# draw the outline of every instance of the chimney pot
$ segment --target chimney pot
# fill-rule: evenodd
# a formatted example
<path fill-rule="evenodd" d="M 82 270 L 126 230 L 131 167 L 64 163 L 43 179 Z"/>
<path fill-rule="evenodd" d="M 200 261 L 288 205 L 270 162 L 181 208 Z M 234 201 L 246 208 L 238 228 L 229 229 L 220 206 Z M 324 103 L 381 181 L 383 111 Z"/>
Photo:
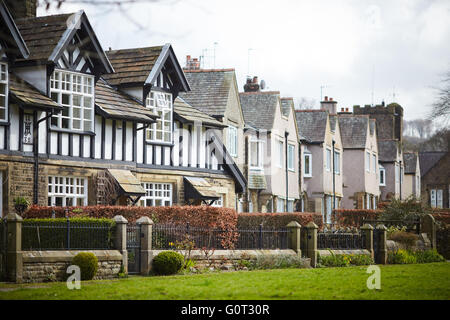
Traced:
<path fill-rule="evenodd" d="M 349 108 L 345 108 L 347 109 L 344 111 L 349 112 Z"/>
<path fill-rule="evenodd" d="M 325 101 L 328 101 L 328 96 L 325 96 Z"/>
<path fill-rule="evenodd" d="M 330 97 L 329 100 L 332 101 L 333 101 L 333 98 Z"/>

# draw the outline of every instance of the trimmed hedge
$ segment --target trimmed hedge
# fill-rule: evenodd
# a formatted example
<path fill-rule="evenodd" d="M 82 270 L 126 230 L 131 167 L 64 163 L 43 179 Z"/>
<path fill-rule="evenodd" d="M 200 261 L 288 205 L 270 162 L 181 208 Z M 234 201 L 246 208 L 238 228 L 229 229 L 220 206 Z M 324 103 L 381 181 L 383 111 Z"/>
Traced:
<path fill-rule="evenodd" d="M 164 251 L 156 255 L 152 262 L 153 269 L 151 270 L 157 275 L 170 275 L 178 273 L 182 268 L 184 264 L 184 257 L 180 253 L 173 251 Z"/>
<path fill-rule="evenodd" d="M 160 207 L 142 207 L 120 206 L 97 206 L 75 207 L 42 207 L 33 205 L 23 215 L 24 218 L 51 218 L 53 208 L 56 217 L 65 217 L 65 211 L 67 208 L 69 217 L 79 217 L 112 218 L 117 215 L 121 215 L 131 223 L 143 216 L 147 216 L 152 219 L 155 223 L 172 224 L 181 224 L 185 225 L 188 221 L 192 227 L 220 229 L 234 231 L 237 223 L 237 214 L 234 209 L 205 206 L 182 206 Z"/>
<path fill-rule="evenodd" d="M 92 253 L 90 252 L 80 252 L 72 259 L 72 263 L 73 265 L 77 265 L 80 269 L 81 276 L 81 280 L 92 280 L 97 272 L 98 266 L 98 260 L 96 256 Z"/>
<path fill-rule="evenodd" d="M 264 227 L 279 228 L 286 227 L 288 223 L 292 221 L 296 221 L 303 226 L 307 225 L 311 221 L 318 225 L 319 229 L 322 229 L 323 225 L 322 215 L 319 213 L 315 213 L 298 212 L 294 213 L 238 213 L 237 224 L 238 229 L 247 229 L 259 227 L 261 223 Z"/>
<path fill-rule="evenodd" d="M 342 227 L 361 227 L 363 220 L 376 220 L 383 211 L 381 210 L 376 210 L 354 209 L 338 209 L 333 211 L 332 217 L 332 221 L 338 225 Z"/>

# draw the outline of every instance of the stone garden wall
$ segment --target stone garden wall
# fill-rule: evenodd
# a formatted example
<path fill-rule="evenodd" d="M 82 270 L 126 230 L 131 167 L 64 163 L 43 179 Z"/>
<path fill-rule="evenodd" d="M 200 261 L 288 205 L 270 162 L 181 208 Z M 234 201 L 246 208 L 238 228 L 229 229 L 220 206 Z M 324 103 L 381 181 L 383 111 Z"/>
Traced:
<path fill-rule="evenodd" d="M 117 277 L 121 267 L 122 261 L 122 254 L 117 250 L 83 250 L 81 251 L 72 250 L 68 251 L 23 251 L 22 256 L 23 263 L 22 268 L 22 282 L 37 282 L 60 281 L 64 281 L 68 275 L 66 271 L 74 256 L 80 252 L 92 252 L 98 258 L 98 269 L 94 279 L 109 279 Z"/>

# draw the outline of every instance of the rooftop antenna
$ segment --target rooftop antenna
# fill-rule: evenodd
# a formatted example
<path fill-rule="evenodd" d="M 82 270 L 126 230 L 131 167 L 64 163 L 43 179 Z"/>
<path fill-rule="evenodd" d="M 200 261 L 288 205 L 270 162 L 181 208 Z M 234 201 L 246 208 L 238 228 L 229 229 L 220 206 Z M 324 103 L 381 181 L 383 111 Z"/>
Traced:
<path fill-rule="evenodd" d="M 374 65 L 373 63 L 372 74 L 372 90 L 371 95 L 372 101 L 371 105 L 374 106 L 374 90 L 375 80 L 374 69 Z"/>
<path fill-rule="evenodd" d="M 320 101 L 323 101 L 323 89 L 331 86 L 327 85 L 321 85 L 320 88 L 320 93 L 321 91 L 320 96 Z"/>
<path fill-rule="evenodd" d="M 218 44 L 218 42 L 214 42 L 214 51 L 213 56 L 214 54 L 213 59 L 213 69 L 215 69 L 216 65 L 216 47 Z"/>
<path fill-rule="evenodd" d="M 250 52 L 255 49 L 249 48 L 248 51 L 248 70 L 247 75 L 250 76 Z"/>

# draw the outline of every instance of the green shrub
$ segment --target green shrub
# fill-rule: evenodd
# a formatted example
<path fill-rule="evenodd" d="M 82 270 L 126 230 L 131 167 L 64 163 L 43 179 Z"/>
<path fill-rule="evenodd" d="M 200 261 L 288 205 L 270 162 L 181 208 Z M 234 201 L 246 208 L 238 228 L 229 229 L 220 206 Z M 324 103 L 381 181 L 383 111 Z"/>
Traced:
<path fill-rule="evenodd" d="M 438 253 L 436 249 L 431 249 L 433 250 L 429 250 L 419 251 L 415 252 L 417 263 L 426 263 L 437 262 L 441 262 L 446 261 L 444 257 Z"/>
<path fill-rule="evenodd" d="M 416 255 L 415 257 L 414 253 L 408 250 L 399 249 L 399 250 L 391 252 L 388 253 L 388 263 L 391 264 L 412 264 L 417 262 Z"/>
<path fill-rule="evenodd" d="M 81 275 L 81 280 L 92 280 L 96 273 L 98 268 L 98 260 L 96 256 L 92 253 L 90 252 L 80 252 L 73 258 L 72 263 L 73 265 L 77 265 L 80 269 Z"/>
<path fill-rule="evenodd" d="M 242 264 L 246 266 L 250 269 L 276 269 L 297 268 L 305 268 L 305 259 L 301 258 L 296 255 L 289 255 L 285 254 L 277 255 L 268 255 L 258 255 L 256 260 L 247 262 Z"/>
<path fill-rule="evenodd" d="M 153 272 L 158 275 L 169 275 L 178 273 L 182 268 L 184 264 L 184 257 L 180 253 L 172 251 L 163 251 L 156 256 L 153 260 Z"/>
<path fill-rule="evenodd" d="M 352 265 L 359 266 L 364 265 L 368 265 L 375 264 L 371 256 L 363 254 L 335 254 L 330 251 L 331 255 L 318 255 L 318 265 L 321 267 L 346 267 Z"/>
<path fill-rule="evenodd" d="M 409 249 L 415 245 L 417 240 L 418 240 L 418 236 L 416 234 L 410 233 L 403 231 L 395 231 L 390 235 L 389 240 L 392 240 L 397 242 L 403 245 L 408 249 Z"/>

